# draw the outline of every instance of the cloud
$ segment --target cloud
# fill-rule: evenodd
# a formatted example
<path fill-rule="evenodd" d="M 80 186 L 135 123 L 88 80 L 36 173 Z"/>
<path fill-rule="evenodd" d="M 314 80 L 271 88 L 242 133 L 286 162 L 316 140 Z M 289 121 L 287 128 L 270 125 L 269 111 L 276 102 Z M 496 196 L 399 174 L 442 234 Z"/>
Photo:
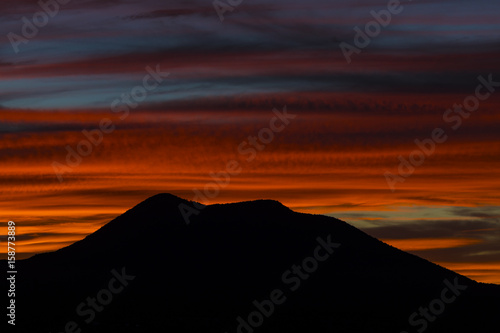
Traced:
<path fill-rule="evenodd" d="M 34 91 L 23 91 L 24 95 L 14 91 L 2 89 L 6 106 L 22 108 L 37 104 L 39 108 L 88 106 L 104 107 L 113 94 L 120 92 L 126 75 L 129 81 L 148 66 L 160 63 L 171 71 L 176 79 L 167 90 L 156 96 L 157 102 L 207 96 L 226 96 L 267 91 L 294 93 L 308 91 L 339 92 L 444 93 L 470 93 L 478 73 L 499 73 L 496 64 L 500 51 L 497 40 L 487 32 L 497 30 L 498 23 L 487 19 L 498 5 L 484 2 L 485 8 L 475 7 L 472 16 L 467 4 L 444 1 L 437 3 L 421 2 L 409 5 L 373 43 L 350 66 L 346 65 L 337 43 L 331 40 L 352 40 L 354 36 L 353 26 L 365 24 L 370 17 L 370 10 L 383 9 L 377 1 L 365 1 L 353 3 L 343 1 L 328 3 L 314 1 L 306 6 L 300 2 L 276 2 L 271 5 L 262 2 L 243 4 L 230 14 L 230 20 L 222 25 L 210 3 L 202 1 L 187 1 L 180 3 L 166 3 L 158 1 L 73 1 L 62 9 L 18 55 L 6 46 L 0 50 L 0 69 L 4 88 L 19 80 L 26 87 L 33 87 Z M 14 7 L 16 12 L 0 22 L 3 31 L 17 31 L 21 29 L 20 17 L 39 9 L 35 1 L 23 1 L 20 5 L 12 6 L 2 3 L 7 11 Z M 48 80 L 55 82 L 48 92 L 39 82 Z M 104 82 L 111 90 L 105 93 L 99 88 Z M 164 92 L 174 91 L 174 97 Z M 466 35 L 457 30 L 466 29 Z"/>

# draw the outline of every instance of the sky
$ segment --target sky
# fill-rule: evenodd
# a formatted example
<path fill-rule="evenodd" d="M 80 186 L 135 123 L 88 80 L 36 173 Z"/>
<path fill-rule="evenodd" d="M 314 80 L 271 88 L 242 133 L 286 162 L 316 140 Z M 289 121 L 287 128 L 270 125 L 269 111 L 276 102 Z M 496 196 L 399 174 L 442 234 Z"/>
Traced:
<path fill-rule="evenodd" d="M 403 0 L 392 14 L 387 1 L 238 1 L 214 3 L 210 1 L 63 0 L 41 2 L 50 14 L 42 14 L 39 2 L 30 0 L 0 2 L 0 212 L 3 223 L 12 220 L 18 225 L 18 259 L 64 247 L 88 235 L 113 218 L 156 193 L 168 192 L 193 201 L 198 190 L 212 189 L 212 197 L 205 196 L 205 204 L 268 198 L 278 200 L 297 211 L 324 214 L 341 219 L 388 243 L 480 281 L 500 284 L 500 113 L 500 41 L 499 1 Z M 221 180 L 229 162 L 235 160 L 240 170 L 221 186 L 213 188 L 215 177 Z M 374 13 L 387 23 L 375 30 Z"/>

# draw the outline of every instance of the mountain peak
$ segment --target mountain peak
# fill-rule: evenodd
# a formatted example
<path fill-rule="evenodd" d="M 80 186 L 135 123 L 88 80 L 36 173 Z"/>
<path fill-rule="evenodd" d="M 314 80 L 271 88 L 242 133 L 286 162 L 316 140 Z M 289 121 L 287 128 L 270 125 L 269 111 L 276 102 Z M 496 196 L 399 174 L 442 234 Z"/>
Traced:
<path fill-rule="evenodd" d="M 422 259 L 390 247 L 342 221 L 329 217 L 294 212 L 277 201 L 261 200 L 203 206 L 187 226 L 178 207 L 181 202 L 192 206 L 193 202 L 168 193 L 162 193 L 150 197 L 83 240 L 56 252 L 34 257 L 21 263 L 23 274 L 19 281 L 20 321 L 24 326 L 18 332 L 49 331 L 59 329 L 74 315 L 76 305 L 103 288 L 113 270 L 135 277 L 126 290 L 101 313 L 90 331 L 97 332 L 119 331 L 125 333 L 169 330 L 181 333 L 201 332 L 238 332 L 239 318 L 248 319 L 278 292 L 287 300 L 284 306 L 274 303 L 275 312 L 260 328 L 260 332 L 325 332 L 334 329 L 339 332 L 398 332 L 407 327 L 409 316 L 420 307 L 435 304 L 439 298 L 454 293 L 454 304 L 446 303 L 446 313 L 430 325 L 426 333 L 443 332 L 489 332 L 498 322 L 500 287 L 481 285 Z M 468 287 L 465 291 L 448 289 L 451 284 Z"/>
<path fill-rule="evenodd" d="M 147 205 L 166 204 L 178 204 L 182 202 L 186 202 L 188 201 L 170 193 L 158 193 L 148 198 L 137 205 L 136 207 L 138 207 L 142 205 Z"/>
<path fill-rule="evenodd" d="M 290 209 L 277 200 L 267 199 L 256 199 L 258 200 L 253 200 L 234 203 L 216 204 L 209 206 L 214 206 L 227 207 L 232 206 L 240 208 L 246 207 L 245 208 L 268 209 L 276 209 L 281 211 L 284 210 L 290 211 Z"/>

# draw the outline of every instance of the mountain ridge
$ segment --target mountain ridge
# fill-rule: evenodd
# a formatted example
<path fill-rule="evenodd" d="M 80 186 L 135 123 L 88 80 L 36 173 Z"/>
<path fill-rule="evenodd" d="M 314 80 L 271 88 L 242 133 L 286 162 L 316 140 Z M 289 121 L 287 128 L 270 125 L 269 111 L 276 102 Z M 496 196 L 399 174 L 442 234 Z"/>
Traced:
<path fill-rule="evenodd" d="M 312 255 L 319 238 L 340 244 L 333 254 L 302 282 L 300 289 L 286 295 L 288 300 L 259 328 L 258 332 L 324 332 L 334 328 L 339 332 L 400 332 L 408 326 L 408 316 L 440 295 L 446 281 L 466 284 L 468 289 L 437 321 L 429 324 L 428 333 L 452 329 L 456 332 L 470 332 L 472 327 L 481 328 L 486 332 L 493 323 L 493 316 L 500 308 L 500 286 L 481 284 L 423 259 L 394 248 L 342 221 L 331 217 L 294 212 L 275 200 L 259 200 L 236 203 L 206 205 L 186 224 L 178 207 L 181 203 L 192 205 L 196 203 L 168 194 L 159 194 L 145 200 L 80 241 L 58 251 L 36 256 L 19 262 L 19 271 L 25 272 L 19 283 L 20 297 L 27 304 L 20 308 L 20 331 L 31 331 L 30 318 L 40 323 L 39 327 L 59 332 L 69 318 L 75 318 L 75 306 L 101 289 L 113 275 L 109 272 L 123 269 L 136 279 L 91 324 L 79 323 L 86 331 L 99 332 L 118 327 L 123 332 L 141 332 L 168 327 L 179 332 L 196 332 L 202 329 L 209 332 L 235 331 L 238 318 L 251 311 L 253 302 L 269 297 L 269 292 L 278 288 L 286 290 L 283 273 Z M 363 320 L 374 323 L 369 330 Z M 50 315 L 42 309 L 46 307 L 53 309 Z M 135 304 L 148 304 L 143 308 L 137 308 Z M 465 319 L 468 312 L 475 320 Z"/>

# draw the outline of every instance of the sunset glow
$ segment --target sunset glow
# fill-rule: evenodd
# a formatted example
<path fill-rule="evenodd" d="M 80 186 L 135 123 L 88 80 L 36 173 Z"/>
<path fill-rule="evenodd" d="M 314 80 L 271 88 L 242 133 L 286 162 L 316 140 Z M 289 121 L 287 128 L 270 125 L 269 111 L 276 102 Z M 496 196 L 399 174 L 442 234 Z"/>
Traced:
<path fill-rule="evenodd" d="M 340 41 L 353 39 L 353 24 L 363 25 L 375 3 L 371 0 L 319 6 L 277 2 L 270 8 L 260 3 L 243 5 L 221 23 L 209 0 L 192 9 L 187 1 L 176 5 L 153 0 L 140 3 L 132 1 L 71 2 L 34 38 L 14 52 L 7 38 L 0 52 L 0 210 L 3 223 L 13 219 L 18 227 L 18 260 L 72 244 L 154 194 L 166 192 L 191 200 L 223 171 L 229 161 L 236 160 L 241 170 L 213 197 L 207 196 L 206 204 L 234 202 L 264 198 L 278 200 L 295 211 L 336 217 L 393 246 L 412 253 L 481 282 L 500 284 L 500 90 L 497 3 L 479 1 L 485 6 L 469 16 L 468 2 L 447 17 L 451 4 L 437 0 L 432 16 L 425 13 L 434 5 L 430 3 L 409 4 L 384 32 L 347 65 L 338 45 Z M 435 128 L 442 129 L 447 141 L 435 144 L 422 163 L 392 191 L 385 173 L 397 175 L 401 156 L 408 160 L 419 147 L 414 141 L 430 139 Z M 488 95 L 472 113 L 451 120 L 446 112 L 476 92 L 477 86 L 490 77 L 496 82 L 490 90 L 485 85 L 479 90 Z M 2 1 L 0 8 L 8 17 L 0 23 L 3 31 L 20 31 L 18 19 L 36 10 L 36 1 L 23 1 L 15 8 Z M 121 102 L 124 94 L 133 94 L 134 87 L 142 87 L 146 75 L 157 70 L 168 74 L 135 106 Z M 270 125 L 277 112 L 285 112 L 296 117 L 275 122 L 283 127 L 260 149 L 247 142 Z M 85 148 L 81 142 L 91 142 L 89 154 L 75 158 L 73 153 Z M 103 119 L 110 131 L 102 132 Z M 0 259 L 7 258 L 3 248 Z"/>

